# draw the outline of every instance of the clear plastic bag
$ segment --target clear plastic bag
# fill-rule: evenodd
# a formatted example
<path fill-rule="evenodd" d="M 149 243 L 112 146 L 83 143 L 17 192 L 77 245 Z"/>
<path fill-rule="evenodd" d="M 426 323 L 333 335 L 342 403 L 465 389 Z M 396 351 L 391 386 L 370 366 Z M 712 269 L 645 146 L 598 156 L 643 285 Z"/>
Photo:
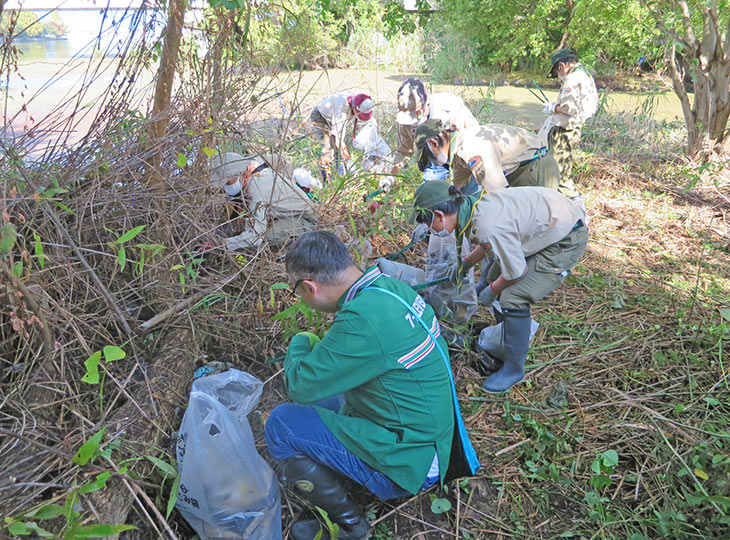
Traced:
<path fill-rule="evenodd" d="M 281 508 L 278 481 L 272 469 L 257 452 L 247 417 L 260 398 L 263 384 L 250 374 L 237 370 L 228 371 L 194 380 L 188 406 L 183 418 L 177 443 L 177 458 L 181 479 L 176 507 L 203 540 L 233 539 L 262 540 L 281 540 Z"/>
<path fill-rule="evenodd" d="M 464 276 L 460 287 L 453 286 L 448 281 L 421 291 L 425 299 L 433 308 L 440 319 L 459 325 L 467 323 L 476 312 L 478 308 L 478 300 L 475 288 L 474 270 L 470 269 L 468 273 Z M 446 276 L 450 266 L 457 261 L 458 253 L 455 235 L 453 233 L 447 237 L 430 236 L 427 258 L 425 281 L 432 281 Z M 471 250 L 469 240 L 464 236 L 462 251 L 463 255 L 467 255 Z"/>
<path fill-rule="evenodd" d="M 421 269 L 405 264 L 382 258 L 377 261 L 378 268 L 382 273 L 388 276 L 402 281 L 411 286 L 426 282 L 425 281 L 425 272 Z"/>

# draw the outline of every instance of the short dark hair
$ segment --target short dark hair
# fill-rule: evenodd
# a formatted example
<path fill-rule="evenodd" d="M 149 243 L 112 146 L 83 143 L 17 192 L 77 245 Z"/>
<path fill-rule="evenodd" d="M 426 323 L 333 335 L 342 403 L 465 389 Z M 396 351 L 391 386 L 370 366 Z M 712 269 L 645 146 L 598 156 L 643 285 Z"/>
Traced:
<path fill-rule="evenodd" d="M 327 284 L 337 283 L 342 273 L 354 263 L 343 242 L 334 234 L 328 231 L 318 230 L 305 233 L 296 240 L 286 253 L 285 264 L 287 272 L 292 280 L 308 279 Z"/>
<path fill-rule="evenodd" d="M 420 209 L 416 215 L 416 222 L 430 225 L 433 218 L 433 212 L 437 210 L 442 212 L 446 215 L 452 215 L 458 213 L 464 198 L 460 190 L 453 186 L 449 186 L 449 195 L 455 197 L 428 209 Z"/>

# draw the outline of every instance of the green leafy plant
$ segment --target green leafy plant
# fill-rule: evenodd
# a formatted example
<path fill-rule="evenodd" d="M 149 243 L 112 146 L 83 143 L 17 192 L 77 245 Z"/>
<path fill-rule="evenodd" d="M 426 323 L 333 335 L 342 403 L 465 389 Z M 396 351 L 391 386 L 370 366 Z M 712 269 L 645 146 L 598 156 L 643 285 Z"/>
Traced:
<path fill-rule="evenodd" d="M 78 540 L 86 538 L 101 538 L 136 528 L 131 525 L 103 524 L 81 525 L 85 521 L 77 510 L 81 496 L 104 489 L 107 481 L 112 476 L 108 470 L 96 475 L 94 479 L 73 488 L 63 496 L 64 505 L 59 505 L 60 498 L 55 498 L 15 517 L 5 517 L 4 522 L 8 532 L 14 536 L 34 536 L 44 538 L 55 538 L 61 540 Z M 73 457 L 73 462 L 80 466 L 84 466 L 96 457 L 105 456 L 105 451 L 100 449 L 105 428 L 103 428 L 88 440 L 84 442 Z M 63 524 L 58 533 L 54 533 L 41 526 L 38 522 L 54 520 L 58 518 L 63 518 Z M 124 475 L 127 471 L 127 467 L 122 467 L 117 472 Z"/>
<path fill-rule="evenodd" d="M 118 347 L 111 345 L 106 345 L 103 350 L 94 352 L 84 363 L 86 371 L 81 380 L 89 384 L 99 384 L 99 393 L 100 407 L 103 407 L 103 391 L 106 372 L 103 373 L 100 380 L 99 371 L 99 366 L 103 355 L 106 364 L 125 358 L 126 354 L 124 350 Z"/>
<path fill-rule="evenodd" d="M 176 504 L 181 479 L 175 462 L 169 463 L 159 458 L 148 455 L 143 456 L 154 465 L 156 469 L 160 471 L 162 475 L 160 490 L 164 492 L 164 487 L 165 481 L 169 478 L 173 479 L 166 505 L 166 519 L 169 517 Z"/>
<path fill-rule="evenodd" d="M 590 483 L 593 488 L 599 490 L 611 484 L 611 480 L 610 475 L 614 473 L 614 469 L 620 460 L 618 454 L 614 449 L 609 449 L 596 458 L 591 465 L 591 469 L 594 474 L 590 479 Z"/>

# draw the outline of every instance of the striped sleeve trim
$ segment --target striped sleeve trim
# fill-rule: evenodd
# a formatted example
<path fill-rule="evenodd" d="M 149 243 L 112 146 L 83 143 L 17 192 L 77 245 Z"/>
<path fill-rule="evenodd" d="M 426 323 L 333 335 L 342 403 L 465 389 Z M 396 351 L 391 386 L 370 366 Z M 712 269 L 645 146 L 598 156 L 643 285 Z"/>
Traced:
<path fill-rule="evenodd" d="M 435 343 L 429 335 L 425 340 L 414 349 L 405 355 L 398 359 L 398 361 L 405 369 L 409 369 L 423 359 L 426 358 L 435 347 Z M 435 316 L 430 331 L 437 340 L 440 335 L 440 327 L 437 319 Z"/>
<path fill-rule="evenodd" d="M 344 301 L 345 302 L 352 300 L 363 287 L 368 285 L 374 281 L 382 275 L 382 274 L 376 266 L 370 270 L 362 276 L 351 286 L 346 295 Z"/>

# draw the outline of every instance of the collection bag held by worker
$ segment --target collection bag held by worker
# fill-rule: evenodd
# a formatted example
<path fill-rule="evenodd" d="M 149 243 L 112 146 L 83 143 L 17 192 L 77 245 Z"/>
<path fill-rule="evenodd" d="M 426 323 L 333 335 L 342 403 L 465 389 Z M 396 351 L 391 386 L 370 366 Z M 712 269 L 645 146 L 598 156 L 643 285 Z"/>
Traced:
<path fill-rule="evenodd" d="M 405 264 L 389 260 L 385 258 L 380 258 L 377 262 L 378 269 L 384 274 L 404 282 L 410 286 L 417 285 L 425 281 L 425 274 L 424 270 Z"/>
<path fill-rule="evenodd" d="M 448 282 L 424 290 L 422 294 L 424 298 L 433 308 L 439 318 L 456 324 L 466 324 L 478 309 L 478 300 L 475 287 L 474 271 L 472 267 L 462 279 L 460 287 L 455 286 Z M 432 281 L 446 276 L 451 265 L 457 261 L 458 253 L 456 238 L 454 233 L 447 237 L 442 237 L 432 234 L 429 240 L 425 277 L 426 281 Z M 463 255 L 470 253 L 471 249 L 468 239 L 464 236 L 462 250 Z"/>
<path fill-rule="evenodd" d="M 176 452 L 181 480 L 176 507 L 203 540 L 236 539 L 259 540 L 281 540 L 281 508 L 278 481 L 273 471 L 257 452 L 247 417 L 260 398 L 263 385 L 259 380 L 247 373 L 233 369 L 225 372 L 197 379 L 193 383 L 188 406 L 180 427 Z"/>

